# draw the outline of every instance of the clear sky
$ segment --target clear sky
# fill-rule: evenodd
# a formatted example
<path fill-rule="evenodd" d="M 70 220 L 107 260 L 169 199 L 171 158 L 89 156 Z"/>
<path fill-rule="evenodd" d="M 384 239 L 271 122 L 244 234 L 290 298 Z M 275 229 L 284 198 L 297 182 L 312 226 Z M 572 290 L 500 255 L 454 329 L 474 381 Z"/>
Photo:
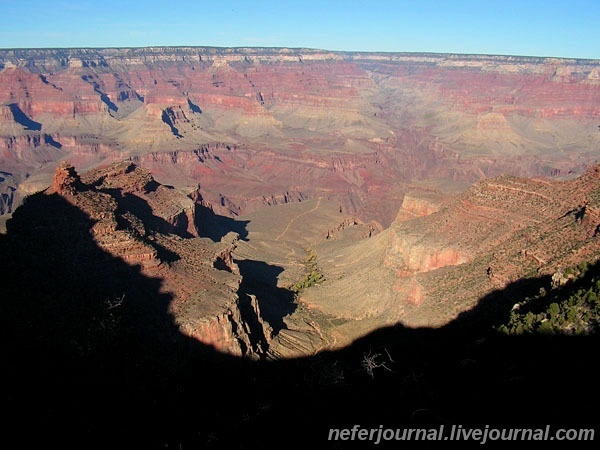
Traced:
<path fill-rule="evenodd" d="M 600 59 L 600 0 L 531 1 L 495 0 L 418 1 L 386 0 L 308 0 L 250 1 L 232 0 L 191 1 L 185 0 L 149 0 L 141 1 L 113 0 L 43 0 L 0 0 L 0 48 L 59 47 L 141 47 L 145 46 L 304 47 L 330 50 L 402 52 L 437 52 L 570 57 Z"/>

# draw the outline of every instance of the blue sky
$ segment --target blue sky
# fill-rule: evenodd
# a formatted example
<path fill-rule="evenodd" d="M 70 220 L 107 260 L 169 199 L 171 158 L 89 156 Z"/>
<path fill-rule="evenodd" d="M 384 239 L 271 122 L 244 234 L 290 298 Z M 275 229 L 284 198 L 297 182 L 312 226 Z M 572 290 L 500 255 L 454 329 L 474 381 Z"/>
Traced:
<path fill-rule="evenodd" d="M 181 0 L 150 0 L 135 2 L 125 0 L 79 1 L 0 0 L 0 48 L 57 47 L 134 47 L 168 45 L 237 47 L 242 46 L 303 47 L 333 50 L 470 53 L 570 57 L 600 59 L 600 0 L 542 1 L 507 1 L 487 0 L 471 1 L 331 0 L 236 1 L 232 0 L 195 1 Z"/>

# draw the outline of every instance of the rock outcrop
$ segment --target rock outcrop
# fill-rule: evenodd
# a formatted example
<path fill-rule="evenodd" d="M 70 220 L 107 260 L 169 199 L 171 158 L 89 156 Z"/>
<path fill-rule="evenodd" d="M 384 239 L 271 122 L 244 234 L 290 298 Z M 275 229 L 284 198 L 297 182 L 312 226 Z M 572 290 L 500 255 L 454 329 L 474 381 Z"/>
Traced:
<path fill-rule="evenodd" d="M 171 297 L 169 311 L 181 333 L 212 347 L 221 352 L 253 358 L 261 357 L 267 348 L 254 345 L 257 338 L 251 335 L 253 329 L 245 322 L 259 323 L 261 327 L 267 327 L 257 306 L 249 313 L 242 313 L 238 293 L 242 279 L 232 256 L 237 238 L 233 232 L 218 242 L 199 237 L 196 226 L 203 218 L 196 215 L 197 203 L 184 193 L 158 183 L 149 171 L 127 161 L 93 169 L 80 176 L 73 166 L 63 161 L 56 169 L 51 185 L 40 195 L 33 196 L 31 202 L 41 202 L 38 208 L 49 208 L 50 202 L 46 199 L 56 195 L 89 218 L 89 228 L 85 230 L 71 230 L 75 234 L 84 232 L 99 250 L 129 265 L 138 267 L 144 276 L 161 278 L 162 282 L 161 290 Z M 109 275 L 113 269 L 109 259 L 94 261 L 96 271 Z M 62 227 L 61 232 L 68 234 L 69 224 L 58 221 L 53 226 Z M 9 221 L 8 226 L 8 238 L 15 228 Z M 80 249 L 84 253 L 90 250 Z"/>
<path fill-rule="evenodd" d="M 65 196 L 66 195 L 72 196 L 83 190 L 84 187 L 78 174 L 73 166 L 66 162 L 61 162 L 61 163 L 56 170 L 50 187 L 47 192 L 50 194 L 54 193 Z"/>
<path fill-rule="evenodd" d="M 14 201 L 15 196 L 15 192 L 17 188 L 15 181 L 11 174 L 3 172 L 0 172 L 0 216 L 12 212 L 12 208 Z"/>

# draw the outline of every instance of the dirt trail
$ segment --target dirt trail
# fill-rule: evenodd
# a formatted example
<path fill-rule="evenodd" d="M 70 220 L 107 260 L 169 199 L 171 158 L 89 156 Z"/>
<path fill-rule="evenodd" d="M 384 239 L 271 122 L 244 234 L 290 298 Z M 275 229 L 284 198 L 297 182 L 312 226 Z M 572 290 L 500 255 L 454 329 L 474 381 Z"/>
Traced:
<path fill-rule="evenodd" d="M 318 200 L 317 205 L 310 210 L 302 213 L 291 219 L 288 223 L 285 228 L 275 239 L 275 241 L 279 241 L 287 232 L 292 224 L 298 219 L 303 216 L 313 212 L 317 210 L 320 206 L 322 199 L 322 197 L 318 197 Z"/>
<path fill-rule="evenodd" d="M 488 186 L 491 187 L 496 188 L 500 190 L 504 189 L 531 195 L 536 196 L 545 200 L 552 203 L 555 200 L 541 193 L 516 187 L 508 186 L 502 184 L 488 183 Z"/>

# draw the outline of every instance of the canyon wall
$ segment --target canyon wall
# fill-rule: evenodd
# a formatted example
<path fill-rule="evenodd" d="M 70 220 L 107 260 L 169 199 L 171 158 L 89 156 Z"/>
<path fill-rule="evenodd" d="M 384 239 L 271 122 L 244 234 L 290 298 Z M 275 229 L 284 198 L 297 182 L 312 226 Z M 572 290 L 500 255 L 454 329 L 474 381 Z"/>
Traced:
<path fill-rule="evenodd" d="M 139 269 L 142 275 L 161 280 L 161 292 L 171 298 L 165 312 L 183 334 L 225 353 L 253 358 L 258 357 L 264 349 L 257 345 L 258 340 L 248 322 L 268 328 L 257 307 L 249 311 L 241 306 L 238 292 L 242 279 L 231 255 L 238 237 L 232 234 L 218 242 L 199 237 L 196 227 L 204 218 L 196 213 L 195 201 L 173 188 L 159 184 L 147 170 L 127 161 L 97 168 L 80 176 L 73 166 L 65 162 L 61 163 L 55 172 L 51 185 L 37 198 L 40 208 L 46 207 L 44 198 L 58 195 L 89 219 L 89 230 L 63 230 L 66 234 L 89 233 L 90 242 L 106 256 L 93 261 L 96 271 L 111 276 L 116 259 Z M 35 227 L 35 223 L 29 222 L 21 226 Z M 92 249 L 78 251 L 84 255 Z M 146 302 L 155 302 L 154 298 L 148 298 Z"/>
<path fill-rule="evenodd" d="M 3 214 L 10 213 L 20 198 L 47 185 L 58 162 L 65 159 L 83 169 L 127 159 L 150 167 L 164 183 L 191 189 L 199 184 L 203 195 L 223 214 L 236 215 L 265 206 L 320 196 L 334 199 L 366 220 L 375 220 L 387 227 L 397 215 L 405 193 L 426 179 L 430 189 L 459 191 L 474 181 L 504 173 L 522 176 L 573 177 L 595 160 L 594 149 L 599 143 L 600 86 L 599 61 L 505 56 L 339 52 L 302 49 L 181 47 L 152 47 L 125 49 L 56 49 L 0 50 L 0 169 L 18 185 L 16 196 L 3 196 Z"/>

